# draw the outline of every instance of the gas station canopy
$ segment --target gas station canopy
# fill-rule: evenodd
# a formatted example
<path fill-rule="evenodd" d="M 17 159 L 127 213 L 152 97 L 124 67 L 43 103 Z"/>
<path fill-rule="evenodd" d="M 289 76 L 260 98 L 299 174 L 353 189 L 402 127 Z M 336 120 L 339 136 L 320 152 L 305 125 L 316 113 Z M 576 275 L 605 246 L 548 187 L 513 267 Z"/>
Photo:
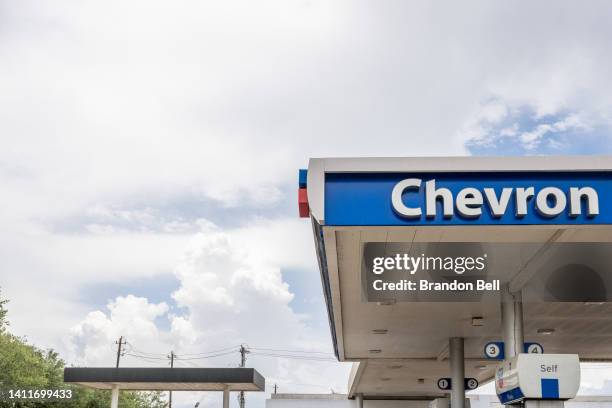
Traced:
<path fill-rule="evenodd" d="M 465 339 L 465 375 L 483 382 L 492 379 L 497 361 L 484 358 L 485 343 L 503 340 L 503 325 L 499 302 L 442 302 L 369 299 L 364 278 L 364 248 L 373 243 L 400 246 L 409 253 L 416 246 L 451 243 L 506 244 L 527 243 L 531 246 L 514 268 L 497 271 L 513 292 L 520 292 L 539 273 L 538 262 L 553 244 L 593 243 L 612 244 L 612 157 L 442 157 L 438 158 L 355 158 L 310 159 L 309 169 L 300 176 L 300 214 L 311 218 L 334 348 L 339 361 L 355 361 L 349 381 L 349 396 L 363 395 L 372 398 L 434 398 L 446 395 L 437 387 L 437 380 L 449 376 L 449 338 L 459 337 Z M 606 299 L 595 302 L 548 301 L 524 303 L 524 342 L 537 342 L 549 353 L 571 353 L 580 355 L 581 361 L 612 361 L 612 303 Z"/>
<path fill-rule="evenodd" d="M 196 391 L 265 391 L 265 378 L 252 368 L 181 368 L 157 367 L 137 368 L 127 367 L 123 368 L 91 367 L 73 367 L 64 369 L 64 382 L 77 384 L 91 388 L 102 389 L 111 389 L 115 387 L 124 390 Z"/>

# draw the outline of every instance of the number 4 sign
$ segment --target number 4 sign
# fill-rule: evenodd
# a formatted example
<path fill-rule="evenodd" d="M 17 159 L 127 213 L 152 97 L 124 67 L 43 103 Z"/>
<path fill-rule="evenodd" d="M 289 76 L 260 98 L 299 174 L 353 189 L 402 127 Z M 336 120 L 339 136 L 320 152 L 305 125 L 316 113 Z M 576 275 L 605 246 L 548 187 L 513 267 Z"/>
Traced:
<path fill-rule="evenodd" d="M 542 345 L 538 343 L 524 343 L 524 352 L 526 353 L 539 354 L 543 354 L 544 352 Z"/>

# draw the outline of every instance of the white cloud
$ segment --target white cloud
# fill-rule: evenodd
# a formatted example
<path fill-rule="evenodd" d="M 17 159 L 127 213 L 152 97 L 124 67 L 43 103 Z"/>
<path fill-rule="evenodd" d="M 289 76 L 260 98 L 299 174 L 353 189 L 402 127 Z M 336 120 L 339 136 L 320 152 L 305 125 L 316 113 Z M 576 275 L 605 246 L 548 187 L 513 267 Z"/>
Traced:
<path fill-rule="evenodd" d="M 294 295 L 282 278 L 281 268 L 305 264 L 305 255 L 293 260 L 290 253 L 279 257 L 283 251 L 276 243 L 290 238 L 297 220 L 273 222 L 260 220 L 254 226 L 227 231 L 211 228 L 195 235 L 174 270 L 181 286 L 172 294 L 178 306 L 177 312 L 170 312 L 166 303 L 152 304 L 147 299 L 133 296 L 120 297 L 108 304 L 108 313 L 102 310 L 91 312 L 71 330 L 70 347 L 72 361 L 87 365 L 108 365 L 113 356 L 113 343 L 121 334 L 129 341 L 123 365 L 165 365 L 165 353 L 174 350 L 178 355 L 177 366 L 211 365 L 222 366 L 235 366 L 238 361 L 237 344 L 245 343 L 253 347 L 248 366 L 254 366 L 267 377 L 287 387 L 297 385 L 303 391 L 317 392 L 330 387 L 340 391 L 345 390 L 350 365 L 333 362 L 331 343 L 328 334 L 317 329 L 306 316 L 295 313 L 290 305 Z M 292 360 L 271 358 L 268 354 L 292 354 L 258 349 L 285 349 L 327 352 L 327 361 Z M 219 357 L 199 359 L 194 354 L 209 350 L 221 350 Z M 169 330 L 161 330 L 156 323 L 157 318 L 167 318 L 171 322 Z M 214 406 L 214 398 L 203 402 L 202 406 Z M 326 369 L 325 380 L 321 379 L 321 365 Z M 184 396 L 185 401 L 193 401 L 196 395 Z M 318 279 L 318 273 L 311 267 L 313 279 Z M 256 237 L 257 241 L 249 245 L 243 245 Z M 260 400 L 264 396 L 252 397 Z M 310 357 L 303 353 L 302 358 Z"/>
<path fill-rule="evenodd" d="M 239 342 L 269 343 L 270 339 L 281 338 L 290 344 L 292 339 L 285 334 L 291 333 L 298 338 L 306 335 L 306 330 L 299 317 L 289 308 L 289 303 L 293 298 L 287 284 L 283 281 L 280 268 L 286 265 L 272 258 L 281 251 L 277 248 L 268 247 L 269 253 L 262 257 L 261 248 L 268 246 L 254 243 L 244 246 L 242 240 L 230 233 L 214 231 L 197 234 L 183 259 L 176 268 L 176 274 L 182 285 L 173 295 L 179 306 L 188 308 L 190 312 L 190 320 L 213 336 L 221 333 L 220 341 L 224 342 L 227 337 L 234 338 Z M 257 239 L 261 241 L 274 240 L 274 227 L 267 232 L 263 230 Z M 242 231 L 236 231 L 237 236 L 245 233 Z"/>
<path fill-rule="evenodd" d="M 469 118 L 458 133 L 460 138 L 481 145 L 485 145 L 491 142 L 490 134 L 493 128 L 499 123 L 506 119 L 509 114 L 510 107 L 500 100 L 493 99 L 485 102 L 477 106 L 469 116 Z"/>
<path fill-rule="evenodd" d="M 482 104 L 458 134 L 468 140 L 470 145 L 481 147 L 493 147 L 504 139 L 512 141 L 512 145 L 520 147 L 529 152 L 536 152 L 545 142 L 558 148 L 562 147 L 562 143 L 554 139 L 555 134 L 583 134 L 590 131 L 602 122 L 594 122 L 592 118 L 587 118 L 578 113 L 559 113 L 553 117 L 540 117 L 536 114 L 530 117 L 529 112 L 521 111 L 520 107 L 507 105 L 496 99 Z M 535 122 L 533 125 L 529 124 L 522 127 L 517 122 L 507 125 L 507 121 L 522 121 L 526 120 Z"/>
<path fill-rule="evenodd" d="M 525 142 L 536 154 L 547 134 L 611 123 L 611 3 L 602 1 L 585 6 L 569 1 L 521 4 L 481 1 L 464 4 L 395 1 L 375 4 L 360 1 L 286 0 L 169 3 L 145 0 L 94 2 L 71 0 L 49 2 L 0 0 L 0 224 L 1 282 L 4 292 L 11 300 L 12 329 L 40 345 L 61 349 L 69 327 L 81 327 L 80 340 L 92 339 L 94 345 L 105 328 L 117 335 L 125 323 L 115 314 L 133 307 L 143 325 L 167 318 L 171 329 L 160 331 L 161 344 L 150 344 L 157 351 L 171 347 L 187 350 L 227 343 L 226 333 L 253 335 L 258 343 L 318 348 L 331 346 L 327 333 L 310 333 L 307 317 L 294 312 L 290 300 L 295 294 L 279 271 L 295 267 L 319 281 L 309 225 L 287 217 L 295 197 L 286 193 L 296 183 L 296 172 L 313 156 L 382 156 L 467 154 L 466 141 L 495 144 L 487 135 L 502 123 L 501 136 Z M 174 271 L 181 282 L 174 298 L 188 313 L 172 309 L 154 317 L 146 311 L 160 304 L 147 299 L 133 303 L 111 296 L 115 309 L 94 311 L 81 292 L 86 285 L 120 284 L 153 278 Z M 213 201 L 218 209 L 235 211 L 246 220 L 225 228 L 214 215 L 188 214 L 176 198 L 191 196 L 195 206 Z M 317 383 L 313 367 L 288 361 L 269 371 L 272 375 L 299 383 Z M 540 128 L 524 129 L 513 120 L 521 109 L 531 112 Z M 273 207 L 283 214 L 260 213 Z M 304 378 L 288 378 L 293 368 L 298 374 Z M 54 319 L 39 321 L 43 311 Z M 170 303 L 170 291 L 159 295 Z M 96 348 L 82 355 L 95 357 Z"/>
<path fill-rule="evenodd" d="M 213 230 L 201 232 L 195 236 L 174 271 L 181 285 L 172 295 L 178 306 L 188 309 L 188 316 L 181 322 L 188 323 L 202 334 L 199 347 L 213 349 L 223 346 L 229 337 L 238 343 L 246 342 L 254 346 L 323 350 L 331 352 L 326 333 L 321 333 L 313 329 L 307 317 L 294 312 L 290 305 L 294 297 L 280 271 L 289 268 L 305 268 L 314 280 L 319 278 L 314 263 L 314 250 L 312 242 L 303 243 L 303 239 L 308 239 L 308 233 L 295 234 L 299 220 L 266 221 L 262 220 L 251 226 L 227 231 Z M 307 251 L 291 251 L 279 243 L 291 241 Z"/>
<path fill-rule="evenodd" d="M 526 149 L 533 150 L 538 147 L 545 135 L 553 133 L 564 132 L 572 130 L 586 130 L 591 127 L 583 121 L 577 114 L 571 114 L 566 116 L 562 119 L 553 123 L 546 123 L 537 125 L 533 130 L 521 133 L 519 136 L 520 141 Z"/>
<path fill-rule="evenodd" d="M 124 336 L 132 342 L 136 344 L 158 345 L 163 343 L 160 333 L 155 323 L 155 319 L 166 314 L 168 310 L 168 305 L 164 303 L 152 304 L 145 298 L 129 295 L 125 297 L 118 297 L 108 304 L 108 317 L 103 311 L 94 311 L 89 313 L 84 320 L 70 330 L 70 343 L 74 363 L 87 365 L 100 366 L 107 366 L 111 365 L 113 353 L 112 348 L 113 342 L 118 340 L 120 336 Z"/>

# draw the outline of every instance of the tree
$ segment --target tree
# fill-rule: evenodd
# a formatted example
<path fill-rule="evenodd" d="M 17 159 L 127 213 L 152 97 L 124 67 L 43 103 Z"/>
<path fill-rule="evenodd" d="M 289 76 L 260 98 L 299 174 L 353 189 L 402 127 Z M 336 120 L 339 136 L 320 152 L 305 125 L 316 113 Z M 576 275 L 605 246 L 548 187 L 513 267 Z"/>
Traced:
<path fill-rule="evenodd" d="M 0 400 L 0 408 L 107 408 L 110 404 L 110 391 L 89 389 L 78 386 L 63 384 L 63 376 L 64 362 L 54 350 L 40 350 L 33 345 L 28 344 L 26 340 L 8 332 L 7 310 L 5 306 L 8 302 L 0 297 L 0 388 L 7 389 L 21 389 L 25 388 L 48 389 L 68 388 L 72 390 L 73 398 L 69 400 L 48 401 L 42 402 L 27 401 L 14 403 Z M 161 392 L 129 392 L 125 391 L 120 393 L 120 408 L 166 408 L 167 404 Z"/>
<path fill-rule="evenodd" d="M 0 333 L 3 333 L 5 330 L 5 328 L 8 324 L 7 320 L 6 322 L 7 311 L 5 307 L 5 306 L 8 302 L 8 300 L 3 300 L 1 297 L 1 290 L 0 292 Z"/>

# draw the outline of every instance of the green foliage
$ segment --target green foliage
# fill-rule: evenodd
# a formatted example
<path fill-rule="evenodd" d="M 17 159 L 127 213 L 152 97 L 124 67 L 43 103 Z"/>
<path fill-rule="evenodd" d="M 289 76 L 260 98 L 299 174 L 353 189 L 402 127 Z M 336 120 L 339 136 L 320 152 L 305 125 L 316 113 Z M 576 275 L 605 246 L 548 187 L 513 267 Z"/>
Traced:
<path fill-rule="evenodd" d="M 64 363 L 56 352 L 52 350 L 43 351 L 29 344 L 25 340 L 9 333 L 6 329 L 8 322 L 6 321 L 7 311 L 5 307 L 7 300 L 0 299 L 0 388 L 20 389 L 25 388 L 50 389 L 63 388 L 68 387 L 63 382 L 63 373 Z M 29 401 L 13 403 L 0 400 L 0 408 L 106 408 L 110 406 L 111 395 L 109 391 L 87 389 L 79 386 L 68 386 L 73 392 L 73 399 L 62 401 L 33 402 Z M 163 394 L 159 392 L 132 392 L 124 391 L 120 393 L 119 407 L 124 408 L 167 408 L 167 403 Z"/>
<path fill-rule="evenodd" d="M 5 329 L 8 324 L 7 320 L 6 322 L 7 311 L 5 307 L 5 306 L 8 302 L 8 300 L 3 300 L 0 296 L 0 333 L 2 333 L 7 329 Z M 1 296 L 1 292 L 0 290 L 0 294 Z"/>
<path fill-rule="evenodd" d="M 73 387 L 74 392 L 74 396 L 70 404 L 60 405 L 64 407 L 77 408 L 107 408 L 110 406 L 111 392 L 107 391 L 86 389 L 81 387 Z M 167 404 L 162 393 L 156 392 L 128 392 L 124 391 L 120 393 L 119 403 L 119 407 L 124 408 L 166 408 Z M 47 408 L 53 405 L 48 405 Z"/>
<path fill-rule="evenodd" d="M 42 352 L 34 347 L 25 343 L 22 339 L 5 332 L 0 334 L 0 383 L 5 387 L 11 386 L 28 387 L 42 387 L 46 385 L 48 381 L 48 376 L 50 372 L 49 367 L 52 363 L 47 360 Z"/>

